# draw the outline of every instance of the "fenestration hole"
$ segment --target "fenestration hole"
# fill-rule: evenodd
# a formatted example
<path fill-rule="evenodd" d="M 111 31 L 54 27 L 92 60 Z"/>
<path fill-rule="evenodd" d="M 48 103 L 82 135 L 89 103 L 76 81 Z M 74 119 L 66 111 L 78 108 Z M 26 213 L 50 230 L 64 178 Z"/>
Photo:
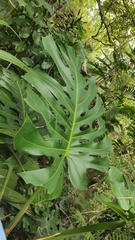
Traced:
<path fill-rule="evenodd" d="M 65 132 L 65 126 L 64 126 L 61 124 L 57 123 L 57 124 L 61 129 L 62 130 Z"/>
<path fill-rule="evenodd" d="M 82 112 L 80 115 L 81 117 L 85 116 L 86 112 Z"/>
<path fill-rule="evenodd" d="M 81 131 L 85 131 L 89 129 L 91 127 L 88 125 L 82 125 L 80 128 Z"/>
<path fill-rule="evenodd" d="M 63 111 L 67 116 L 68 118 L 70 115 L 70 113 L 68 109 L 64 107 L 65 106 L 61 104 L 60 107 L 61 107 Z"/>
<path fill-rule="evenodd" d="M 70 99 L 71 99 L 71 97 L 67 91 L 64 91 L 65 95 Z"/>

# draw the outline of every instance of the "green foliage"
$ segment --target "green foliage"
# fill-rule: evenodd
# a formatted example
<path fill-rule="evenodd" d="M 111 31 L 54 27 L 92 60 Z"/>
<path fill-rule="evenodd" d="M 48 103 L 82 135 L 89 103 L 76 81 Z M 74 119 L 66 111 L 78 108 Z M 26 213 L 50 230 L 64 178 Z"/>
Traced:
<path fill-rule="evenodd" d="M 42 170 L 54 175 L 54 180 L 44 186 L 49 188 L 49 193 L 46 199 L 56 198 L 61 192 L 63 181 L 63 161 L 67 158 L 69 167 L 69 176 L 72 183 L 79 188 L 85 189 L 91 181 L 86 174 L 86 168 L 93 167 L 107 172 L 109 161 L 106 155 L 111 149 L 111 144 L 104 135 L 105 129 L 104 123 L 100 117 L 103 112 L 102 102 L 99 97 L 95 98 L 96 94 L 95 82 L 94 78 L 87 79 L 80 74 L 81 62 L 81 58 L 76 57 L 73 49 L 69 47 L 65 50 L 61 48 L 61 53 L 63 56 L 63 62 L 62 62 L 53 39 L 50 38 L 48 51 L 57 66 L 62 78 L 59 83 L 49 76 L 36 69 L 30 70 L 27 66 L 11 55 L 1 50 L 1 58 L 15 64 L 28 72 L 23 78 L 31 85 L 27 83 L 11 70 L 1 68 L 1 88 L 2 92 L 1 97 L 1 144 L 8 144 L 9 157 L 13 152 L 16 159 L 7 159 L 8 163 L 15 167 L 17 174 L 19 170 L 38 169 L 38 165 L 30 165 L 31 161 L 27 155 L 19 152 L 15 153 L 12 144 L 15 136 L 14 145 L 17 148 L 33 155 L 46 155 L 55 157 L 54 162 L 50 167 Z M 13 206 L 20 210 L 16 216 L 6 229 L 7 236 L 13 227 L 17 224 L 21 217 L 27 210 L 28 205 L 32 203 L 33 196 L 21 207 L 21 195 L 18 195 L 18 201 L 19 205 L 15 204 L 17 197 L 14 191 L 15 200 Z M 25 143 L 23 148 L 22 141 L 18 138 L 19 134 L 25 134 L 24 143 L 27 134 L 27 126 L 30 135 L 30 129 L 33 134 L 30 139 L 38 140 L 39 152 L 35 152 L 35 147 L 30 143 L 31 150 L 27 148 L 28 144 Z M 44 183 L 41 175 L 42 169 L 41 169 L 35 185 L 40 185 Z M 31 101 L 33 96 L 39 105 L 41 109 L 37 106 L 33 108 Z M 77 154 L 80 160 L 80 166 L 77 166 Z M 92 156 L 90 156 L 89 152 L 85 146 L 90 147 Z M 74 163 L 78 169 L 77 173 L 72 166 Z M 51 175 L 48 175 L 46 181 L 50 180 Z M 38 130 L 42 125 L 43 126 L 47 125 L 47 129 L 44 127 Z M 43 87 L 45 83 L 44 76 L 46 76 L 46 86 Z M 10 198 L 5 200 L 11 204 Z M 86 158 L 84 167 L 83 165 L 84 157 Z M 34 171 L 30 171 L 30 178 L 32 175 Z M 47 117 L 44 111 L 49 112 Z M 93 86 L 93 91 L 88 91 Z M 53 151 L 47 151 L 50 147 Z M 5 195 L 8 194 L 5 187 Z M 61 188 L 60 184 L 59 177 L 61 178 Z M 27 92 L 27 97 L 25 101 L 24 100 Z M 57 105 L 57 98 L 60 100 Z M 63 70 L 67 71 L 67 76 Z M 36 86 L 38 80 L 39 87 Z M 52 135 L 51 131 L 57 135 Z M 55 153 L 59 151 L 59 156 Z M 92 121 L 89 123 L 87 118 Z M 55 48 L 51 50 L 52 45 Z M 60 163 L 55 161 L 59 159 Z M 23 127 L 26 131 L 22 131 Z M 31 77 L 34 80 L 31 82 Z M 37 95 L 36 91 L 40 92 Z M 45 121 L 43 125 L 43 118 Z M 57 183 L 58 188 L 55 187 Z M 101 160 L 99 156 L 101 154 Z M 46 88 L 48 83 L 48 88 Z M 81 150 L 81 145 L 83 146 Z"/>
<path fill-rule="evenodd" d="M 31 89 L 30 85 L 26 84 L 15 72 L 2 68 L 1 67 L 0 78 L 0 87 L 1 91 L 0 100 L 0 139 L 1 143 L 12 143 L 13 139 L 14 135 L 15 137 L 16 132 L 22 125 L 26 115 L 26 112 L 37 127 L 40 125 L 42 126 L 43 124 L 43 120 L 40 115 L 33 110 L 29 107 L 27 105 L 24 100 L 24 97 L 26 97 L 26 92 L 30 90 Z M 6 58 L 6 54 L 4 54 L 5 56 Z M 2 58 L 2 53 L 1 56 Z"/>
<path fill-rule="evenodd" d="M 114 228 L 121 227 L 125 224 L 125 220 L 124 222 L 121 218 L 121 220 L 114 222 L 110 222 L 97 224 L 93 224 L 81 227 L 82 228 L 73 229 L 65 231 L 61 233 L 57 233 L 51 236 L 50 235 L 50 239 L 54 240 L 54 239 L 58 240 L 62 239 L 66 237 L 67 239 L 67 237 L 79 235 L 79 234 L 88 232 L 98 230 L 112 229 Z M 47 238 L 48 237 L 44 237 L 40 240 L 46 240 Z M 36 239 L 39 240 L 41 239 Z"/>
<path fill-rule="evenodd" d="M 122 0 L 111 1 L 107 0 L 104 1 L 98 0 L 93 2 L 94 6 L 96 3 L 97 5 L 94 9 L 94 18 L 92 15 L 90 19 L 93 18 L 97 20 L 97 22 L 95 32 L 92 37 L 95 41 L 103 43 L 101 44 L 108 47 L 108 46 L 113 47 L 111 46 L 117 47 L 121 49 L 128 47 L 129 42 L 131 45 L 134 44 L 134 20 L 135 14 L 134 5 L 134 1 Z"/>
<path fill-rule="evenodd" d="M 104 203 L 110 207 L 114 211 L 124 219 L 127 221 L 134 221 L 135 217 L 135 185 L 121 172 L 115 167 L 111 167 L 111 168 L 108 172 L 106 180 L 111 184 L 111 188 L 113 193 L 116 198 L 116 201 L 114 202 L 110 202 L 112 201 L 108 198 L 104 196 L 97 196 L 96 198 Z"/>
<path fill-rule="evenodd" d="M 24 173 L 20 173 L 27 183 L 32 183 L 37 186 L 43 185 L 48 189 L 48 194 L 53 194 L 51 198 L 56 198 L 61 192 L 63 181 L 63 163 L 66 157 L 68 165 L 68 172 L 70 180 L 74 186 L 80 189 L 86 189 L 90 181 L 86 173 L 86 168 L 94 168 L 103 171 L 107 171 L 109 161 L 107 155 L 111 150 L 111 144 L 108 138 L 104 136 L 105 130 L 104 122 L 100 117 L 103 112 L 102 102 L 100 98 L 96 96 L 95 79 L 91 78 L 87 79 L 80 74 L 81 63 L 81 59 L 75 55 L 73 48 L 69 47 L 67 49 L 67 55 L 62 48 L 60 50 L 65 62 L 66 62 L 67 66 L 62 62 L 56 45 L 51 36 L 50 36 L 43 39 L 43 45 L 53 59 L 63 79 L 63 83 L 60 84 L 48 75 L 36 69 L 26 69 L 28 73 L 24 77 L 24 79 L 37 89 L 43 98 L 43 101 L 35 91 L 29 90 L 27 94 L 26 103 L 37 112 L 42 115 L 43 118 L 47 127 L 48 135 L 43 138 L 39 133 L 28 116 L 26 117 L 24 122 L 14 139 L 14 145 L 16 149 L 20 150 L 33 155 L 46 155 L 49 157 L 53 157 L 54 161 L 52 165 L 48 168 Z M 11 62 L 16 64 L 17 60 L 9 55 Z M 7 60 L 8 55 L 5 59 L 4 54 L 2 58 Z M 57 189 L 58 183 L 59 181 L 59 186 Z"/>
<path fill-rule="evenodd" d="M 77 19 L 67 5 L 69 19 L 64 13 L 66 4 L 65 1 L 29 1 L 18 1 L 20 0 L 12 2 L 8 1 L 1 1 L 0 6 L 1 10 L 0 15 L 0 27 L 1 31 L 0 44 L 1 49 L 5 50 L 18 56 L 15 63 L 20 64 L 23 70 L 29 69 L 25 65 L 32 67 L 39 66 L 46 72 L 53 76 L 58 75 L 58 72 L 55 67 L 52 60 L 48 54 L 46 56 L 42 54 L 43 47 L 41 38 L 51 32 L 56 41 L 62 44 L 66 43 L 73 46 L 78 52 L 80 46 L 76 38 L 77 36 L 80 41 L 83 36 L 83 28 L 81 25 L 81 17 L 78 12 L 78 16 Z M 23 123 L 26 115 L 27 114 L 43 138 L 47 133 L 46 126 L 44 126 L 44 120 L 42 116 L 27 105 L 24 99 L 26 97 L 26 93 L 33 88 L 20 77 L 22 75 L 23 71 L 14 67 L 11 63 L 9 56 L 6 55 L 6 52 L 1 51 L 1 58 L 4 54 L 4 58 L 8 57 L 9 64 L 1 60 L 1 64 L 6 67 L 6 69 L 1 67 L 0 74 L 0 86 L 1 90 L 0 101 L 0 141 L 1 145 L 0 152 L 1 163 L 6 162 L 11 166 L 13 166 L 13 170 L 16 174 L 21 171 L 34 170 L 39 169 L 39 165 L 36 160 L 39 160 L 39 156 L 34 157 L 22 152 L 13 150 L 13 139 L 16 133 Z M 27 233 L 21 234 L 20 238 L 33 237 L 28 231 L 29 227 L 33 226 L 30 231 L 34 234 L 39 225 L 37 221 L 33 222 L 33 212 L 24 211 L 23 214 L 26 214 L 22 221 L 18 223 L 17 231 L 21 231 L 22 227 Z M 9 212 L 14 215 L 24 207 L 19 202 L 18 198 L 18 204 L 9 202 L 9 198 L 4 199 L 5 194 L 7 198 L 7 190 L 2 198 L 2 204 L 4 204 L 6 213 L 2 216 L 5 220 L 6 225 L 13 220 L 12 216 L 5 219 L 6 214 L 8 216 Z M 19 177 L 16 187 L 16 191 L 20 196 L 20 202 L 22 195 L 28 198 L 32 197 L 26 192 L 30 185 L 26 185 Z M 43 209 L 39 212 L 39 216 L 47 210 Z M 18 236 L 14 231 L 13 238 L 17 238 Z M 41 229 L 41 234 L 49 234 L 49 232 L 43 232 Z M 20 58 L 25 64 L 18 62 Z M 41 193 L 41 198 L 46 199 Z M 17 225 L 18 219 L 13 226 Z M 36 215 L 38 210 L 36 206 Z M 44 230 L 47 228 L 44 225 Z M 16 196 L 14 192 L 14 198 Z"/>
<path fill-rule="evenodd" d="M 14 63 L 26 70 L 27 72 L 23 77 L 31 86 L 27 92 L 27 96 L 23 101 L 27 103 L 29 107 L 40 114 L 44 120 L 47 128 L 47 134 L 41 135 L 28 115 L 28 110 L 26 117 L 24 115 L 24 122 L 17 132 L 14 138 L 14 147 L 19 150 L 36 156 L 45 155 L 49 157 L 53 157 L 53 161 L 52 166 L 42 169 L 24 172 L 19 174 L 28 183 L 38 186 L 43 185 L 48 191 L 47 195 L 45 196 L 46 200 L 55 198 L 59 196 L 62 189 L 64 173 L 63 165 L 65 158 L 67 161 L 69 178 L 74 186 L 80 189 L 85 189 L 89 181 L 86 171 L 87 168 L 94 168 L 101 171 L 106 171 L 108 167 L 108 159 L 105 155 L 111 151 L 111 145 L 108 139 L 104 136 L 105 128 L 104 123 L 99 116 L 103 113 L 102 102 L 98 96 L 95 99 L 96 93 L 95 82 L 93 78 L 85 77 L 80 73 L 81 62 L 81 58 L 77 57 L 71 47 L 61 48 L 57 47 L 52 37 L 43 38 L 43 44 L 46 51 L 50 54 L 58 69 L 63 81 L 60 83 L 53 78 L 37 69 L 30 69 L 24 66 L 21 62 L 17 62 L 16 58 L 2 52 L 2 58 L 8 60 L 8 58 Z M 63 237 L 75 235 L 89 231 L 105 229 L 111 229 L 125 225 L 125 220 L 134 218 L 134 212 L 130 211 L 133 206 L 126 206 L 128 199 L 119 200 L 120 207 L 112 203 L 108 204 L 105 197 L 99 198 L 119 214 L 124 220 L 114 222 L 110 222 L 102 224 L 101 223 L 66 231 L 68 232 L 59 233 L 57 238 L 62 239 Z M 116 182 L 113 189 L 114 193 L 119 196 L 120 192 L 116 191 L 119 183 L 123 181 L 122 176 L 118 171 L 117 177 L 113 178 L 113 172 L 108 178 L 113 184 Z M 10 231 L 10 227 L 17 220 L 18 214 L 8 227 L 6 232 Z M 31 197 L 22 209 L 33 201 L 35 197 Z M 131 191 L 133 193 L 133 185 L 128 181 Z M 120 184 L 121 194 L 124 194 L 124 190 Z M 128 193 L 125 190 L 126 198 Z M 6 105 L 4 101 L 4 106 Z"/>
<path fill-rule="evenodd" d="M 97 75 L 97 86 L 104 103 L 106 111 L 105 110 L 104 118 L 108 130 L 111 134 L 113 141 L 115 153 L 122 154 L 127 154 L 130 152 L 132 156 L 134 145 L 134 100 L 135 102 L 134 93 L 134 65 L 135 67 L 134 58 L 134 49 L 130 49 L 130 52 L 120 52 L 117 48 L 109 58 L 105 53 L 103 58 L 98 58 L 98 60 L 95 64 L 91 62 L 91 66 L 90 70 Z"/>
<path fill-rule="evenodd" d="M 42 52 L 43 51 L 42 38 L 43 37 L 51 33 L 57 43 L 66 44 L 74 46 L 79 51 L 78 40 L 82 39 L 84 34 L 84 30 L 82 26 L 81 14 L 77 16 L 74 15 L 71 8 L 69 8 L 65 1 L 39 1 L 35 0 L 29 1 L 15 1 L 15 5 L 14 9 L 10 4 L 5 4 L 5 1 L 2 0 L 1 4 L 4 10 L 1 13 L 1 27 L 0 25 L 1 33 L 0 39 L 1 43 L 1 49 L 2 49 L 11 53 L 18 56 L 18 58 L 25 62 L 30 67 L 36 66 L 40 67 L 48 72 L 54 72 L 53 63 L 48 56 L 43 57 Z M 66 8 L 66 15 L 64 12 Z M 1 63 L 5 66 L 4 62 Z"/>
<path fill-rule="evenodd" d="M 133 20 L 134 12 L 131 4 L 126 1 L 119 1 L 120 12 L 114 8 L 119 2 L 97 1 L 99 10 L 94 8 L 95 0 L 89 4 L 93 10 L 89 17 L 93 23 L 89 27 L 92 47 L 98 41 L 97 48 L 101 43 L 115 46 L 114 52 L 108 56 L 105 52 L 103 57 L 98 58 L 96 63 L 91 62 L 92 68 L 87 69 L 91 75 L 81 76 L 80 71 L 82 62 L 90 54 L 84 50 L 91 51 L 89 43 L 84 46 L 81 41 L 86 41 L 87 25 L 84 32 L 84 13 L 82 14 L 84 7 L 89 12 L 88 2 L 82 0 L 83 6 L 81 13 L 78 7 L 81 1 L 76 1 L 76 8 L 73 10 L 72 4 L 68 5 L 63 1 L 32 1 L 20 0 L 11 2 L 2 0 L 0 4 L 2 11 L 0 12 L 1 48 L 0 88 L 1 92 L 0 97 L 0 184 L 1 190 L 0 195 L 3 206 L 0 210 L 0 215 L 3 219 L 9 212 L 13 215 L 7 217 L 5 223 L 7 236 L 15 226 L 18 233 L 14 232 L 13 237 L 23 239 L 43 236 L 59 232 L 58 239 L 80 234 L 88 231 L 87 236 L 93 236 L 89 231 L 97 231 L 93 235 L 96 239 L 103 236 L 105 230 L 127 225 L 131 225 L 134 220 L 134 184 L 116 168 L 111 168 L 107 175 L 107 180 L 111 185 L 116 201 L 112 202 L 109 197 L 101 196 L 99 199 L 116 212 L 123 219 L 119 221 L 113 218 L 107 223 L 102 220 L 103 224 L 99 222 L 92 225 L 60 233 L 63 229 L 59 216 L 59 205 L 53 204 L 52 199 L 56 198 L 61 194 L 63 185 L 69 185 L 69 179 L 74 186 L 79 189 L 86 189 L 92 182 L 92 176 L 85 174 L 94 167 L 95 171 L 107 172 L 109 163 L 108 154 L 111 150 L 111 143 L 105 135 L 105 125 L 101 117 L 103 113 L 106 125 L 112 136 L 116 155 L 134 153 L 134 101 L 135 97 L 134 86 L 134 49 L 128 49 L 127 39 L 133 42 L 132 36 L 133 30 Z M 77 216 L 82 226 L 88 223 L 78 210 Z M 63 195 L 55 202 L 60 203 L 64 213 L 65 201 Z M 119 31 L 119 23 L 122 17 L 127 19 L 121 26 L 121 31 Z M 116 231 L 112 237 L 119 238 L 123 235 Z M 64 218 L 64 227 L 77 227 L 69 223 L 67 224 Z M 118 166 L 113 157 L 111 164 Z M 96 28 L 98 28 L 96 36 L 92 36 Z M 95 83 L 97 77 L 98 94 Z M 43 37 L 51 33 L 52 37 Z M 101 234 L 97 233 L 98 229 L 102 230 Z M 103 103 L 104 103 L 106 112 L 104 113 Z M 98 13 L 98 18 L 93 14 Z M 97 25 L 93 27 L 95 20 Z M 126 48 L 121 47 L 124 43 Z M 24 215 L 22 221 L 19 220 Z M 102 102 L 99 95 L 103 98 Z M 92 73 L 95 77 L 91 77 Z"/>

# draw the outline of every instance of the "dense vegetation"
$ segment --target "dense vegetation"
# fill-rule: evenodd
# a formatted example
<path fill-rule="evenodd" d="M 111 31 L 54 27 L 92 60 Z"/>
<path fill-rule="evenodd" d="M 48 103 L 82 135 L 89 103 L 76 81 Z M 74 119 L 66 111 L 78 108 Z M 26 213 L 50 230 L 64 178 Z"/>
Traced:
<path fill-rule="evenodd" d="M 8 239 L 48 239 L 48 235 L 52 234 L 49 239 L 109 239 L 134 239 L 135 201 L 134 169 L 135 163 L 134 153 L 135 135 L 135 109 L 134 105 L 135 97 L 134 83 L 135 75 L 135 43 L 134 34 L 135 30 L 134 23 L 135 16 L 134 1 L 124 0 L 106 1 L 95 0 L 91 1 L 35 0 L 30 1 L 22 0 L 2 1 L 0 3 L 0 141 L 0 197 L 1 201 L 0 216 Z"/>

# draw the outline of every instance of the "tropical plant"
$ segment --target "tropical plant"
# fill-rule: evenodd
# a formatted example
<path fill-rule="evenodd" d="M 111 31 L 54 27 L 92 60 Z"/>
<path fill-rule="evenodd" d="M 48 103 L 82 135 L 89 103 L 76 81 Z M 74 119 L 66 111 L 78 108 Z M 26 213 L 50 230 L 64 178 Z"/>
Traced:
<path fill-rule="evenodd" d="M 89 225 L 76 229 L 68 230 L 61 233 L 59 232 L 49 237 L 52 239 L 62 239 L 65 237 L 67 237 L 80 234 L 80 233 L 92 231 L 97 230 L 118 228 L 120 227 L 124 227 L 125 225 L 129 226 L 128 229 L 128 235 L 126 232 L 125 239 L 131 239 L 132 232 L 133 227 L 134 229 L 135 211 L 135 185 L 129 180 L 127 176 L 126 176 L 115 167 L 111 167 L 107 174 L 106 180 L 111 186 L 112 191 L 116 199 L 113 201 L 107 197 L 103 195 L 98 195 L 97 194 L 96 199 L 100 201 L 106 205 L 114 211 L 120 218 L 120 220 L 109 222 L 93 224 Z M 123 235 L 121 232 L 115 232 L 110 239 L 115 239 L 116 236 L 120 238 L 121 239 Z M 38 239 L 38 240 L 42 239 L 44 240 L 48 238 L 47 237 L 43 238 Z M 90 239 L 93 239 L 93 236 L 90 236 Z M 130 236 L 129 234 L 130 231 Z"/>
<path fill-rule="evenodd" d="M 13 137 L 14 148 L 27 154 L 38 156 L 46 155 L 50 161 L 54 160 L 50 167 L 42 169 L 22 172 L 18 174 L 28 183 L 31 183 L 36 186 L 44 186 L 47 190 L 46 199 L 53 199 L 57 197 L 61 194 L 64 178 L 64 167 L 66 171 L 66 164 L 68 164 L 68 171 L 69 179 L 76 188 L 81 189 L 86 189 L 91 181 L 86 173 L 86 168 L 94 168 L 100 171 L 107 171 L 109 163 L 108 153 L 111 151 L 111 142 L 105 134 L 105 127 L 104 122 L 100 117 L 104 110 L 100 98 L 97 94 L 94 78 L 84 77 L 80 72 L 82 58 L 76 56 L 72 47 L 58 48 L 55 43 L 52 37 L 43 38 L 43 44 L 45 49 L 53 59 L 61 75 L 63 81 L 61 83 L 37 69 L 30 69 L 17 59 L 6 52 L 0 50 L 1 58 L 8 61 L 18 66 L 27 72 L 21 81 L 12 72 L 8 71 L 7 78 L 4 76 L 2 77 L 1 86 L 6 94 L 4 97 L 1 97 L 1 117 L 2 121 L 1 126 L 1 137 L 3 140 L 2 144 L 7 143 L 4 138 L 7 136 Z M 13 75 L 12 80 L 16 79 L 16 86 L 26 84 L 25 91 L 27 91 L 27 97 L 22 97 L 24 92 L 19 86 L 19 91 L 15 91 L 15 97 L 10 94 L 8 81 L 9 73 Z M 32 117 L 32 107 L 36 115 L 33 117 L 40 115 L 44 120 L 44 126 L 41 135 Z M 23 121 L 18 117 L 20 109 L 16 108 L 17 94 L 21 94 L 21 101 L 23 104 L 18 105 L 23 107 Z M 6 130 L 9 122 L 5 109 L 9 109 L 14 123 L 18 126 L 12 124 L 12 121 L 7 134 Z M 24 207 L 21 212 L 21 216 L 24 211 L 33 198 L 33 196 Z M 42 187 L 38 187 L 35 194 L 41 191 Z M 30 87 L 23 79 L 30 83 Z M 4 85 L 3 80 L 7 80 Z"/>
<path fill-rule="evenodd" d="M 59 179 L 58 175 L 63 176 L 62 163 L 66 157 L 68 161 L 70 181 L 78 188 L 85 189 L 89 181 L 85 173 L 86 168 L 93 167 L 102 171 L 106 171 L 108 167 L 108 157 L 104 156 L 111 151 L 111 143 L 105 135 L 104 137 L 105 129 L 104 122 L 99 116 L 104 112 L 101 99 L 96 95 L 95 78 L 86 79 L 80 72 L 81 64 L 81 59 L 75 56 L 73 49 L 67 46 L 67 50 L 68 56 L 62 48 L 60 50 L 66 64 L 68 64 L 69 68 L 62 62 L 57 48 L 51 36 L 50 36 L 43 39 L 43 43 L 47 52 L 48 52 L 54 60 L 63 79 L 62 85 L 48 75 L 36 69 L 30 69 L 14 57 L 5 52 L 1 51 L 1 58 L 12 61 L 15 64 L 19 66 L 28 72 L 23 78 L 38 90 L 42 97 L 45 98 L 44 102 L 34 90 L 29 90 L 27 94 L 28 95 L 25 101 L 28 105 L 42 115 L 48 128 L 48 135 L 45 134 L 44 139 L 39 135 L 38 130 L 37 130 L 28 116 L 26 116 L 24 123 L 16 135 L 14 141 L 14 145 L 16 149 L 21 150 L 33 155 L 46 155 L 57 159 L 57 165 L 54 160 L 53 164 L 57 169 L 50 168 L 50 173 L 54 174 L 56 170 L 56 175 Z M 82 166 L 82 156 L 85 157 L 85 167 L 81 171 L 84 177 L 85 181 L 80 177 L 79 170 L 76 176 L 76 182 L 73 176 L 74 166 L 78 169 L 80 167 L 75 164 L 77 160 L 76 157 L 76 153 L 80 161 L 80 166 Z M 30 140 L 26 133 L 28 127 L 28 130 L 35 135 L 33 140 L 29 134 Z M 26 181 L 27 171 L 25 176 L 22 174 Z M 37 143 L 38 148 L 33 147 Z M 99 158 L 99 154 L 104 157 Z M 51 151 L 47 150 L 51 147 Z M 40 185 L 40 183 L 36 183 L 36 185 Z M 21 143 L 19 140 L 21 136 Z M 39 174 L 40 181 L 42 181 Z M 49 190 L 53 193 L 52 189 Z"/>
<path fill-rule="evenodd" d="M 42 54 L 43 48 L 41 38 L 51 32 L 56 41 L 60 43 L 66 43 L 73 46 L 77 51 L 81 48 L 77 39 L 78 36 L 79 40 L 83 37 L 83 28 L 81 24 L 81 14 L 75 17 L 72 11 L 64 1 L 31 1 L 30 3 L 26 1 L 1 1 L 0 4 L 1 10 L 0 14 L 1 42 L 1 49 L 8 51 L 19 58 L 27 65 L 31 67 L 37 65 L 54 77 L 58 73 L 52 60 L 48 54 L 46 56 Z M 2 204 L 4 204 L 1 209 L 2 213 L 1 218 L 5 220 L 5 225 L 11 223 L 7 228 L 6 234 L 8 235 L 12 229 L 11 226 L 15 226 L 19 220 L 15 219 L 15 223 L 12 221 L 13 217 L 23 206 L 21 196 L 26 198 L 26 202 L 33 194 L 29 194 L 31 187 L 30 185 L 26 185 L 17 175 L 19 171 L 39 169 L 39 164 L 41 167 L 50 165 L 48 157 L 31 156 L 28 154 L 15 150 L 13 146 L 13 138 L 23 122 L 26 112 L 42 136 L 46 133 L 46 128 L 44 125 L 44 121 L 41 115 L 34 111 L 25 103 L 24 98 L 26 95 L 27 90 L 31 88 L 31 86 L 25 83 L 20 77 L 23 73 L 21 69 L 17 69 L 11 64 L 1 60 L 2 66 L 6 66 L 6 68 L 1 67 L 1 88 L 0 111 L 1 131 L 0 138 L 1 146 L 0 150 L 1 164 L 2 171 L 12 168 L 12 170 L 17 178 L 17 183 L 15 187 L 14 201 L 18 201 L 18 204 L 10 202 L 8 198 L 5 199 L 5 194 L 7 198 L 7 192 L 6 189 L 2 198 Z M 19 222 L 17 229 L 19 231 L 22 227 L 27 234 L 23 233 L 23 239 L 26 235 L 31 238 L 30 232 L 36 231 L 39 225 L 37 217 L 35 222 L 34 213 L 30 212 L 23 220 Z M 6 178 L 6 171 L 4 177 L 2 173 L 2 177 L 8 180 L 8 182 L 12 181 L 12 176 Z M 44 194 L 40 194 L 43 190 L 37 195 L 43 197 L 41 202 L 45 199 Z M 16 194 L 20 194 L 20 201 L 15 198 Z M 42 212 L 40 208 L 40 216 L 46 211 L 46 207 Z M 37 207 L 33 205 L 34 211 L 37 211 Z M 27 205 L 23 213 L 27 213 Z M 7 188 L 6 181 L 4 186 L 4 190 Z M 28 234 L 28 230 L 31 225 L 32 227 Z M 45 235 L 49 232 L 42 231 Z M 65 13 L 65 6 L 66 8 L 67 16 Z M 13 235 L 13 239 L 17 235 Z M 11 188 L 8 192 L 11 192 Z M 9 211 L 11 215 L 9 216 Z M 15 71 L 8 70 L 10 69 Z"/>
<path fill-rule="evenodd" d="M 1 91 L 0 100 L 0 142 L 1 146 L 0 151 L 1 173 L 0 183 L 2 188 L 1 193 L 2 202 L 7 209 L 10 205 L 12 214 L 16 215 L 13 219 L 12 215 L 6 222 L 6 234 L 8 235 L 19 221 L 18 228 L 21 224 L 20 219 L 26 213 L 22 222 L 27 232 L 24 238 L 28 235 L 31 239 L 30 231 L 34 233 L 39 224 L 32 225 L 30 218 L 28 221 L 29 216 L 34 219 L 34 213 L 41 217 L 40 209 L 37 206 L 44 201 L 46 205 L 48 201 L 56 198 L 61 194 L 65 175 L 69 178 L 72 184 L 79 189 L 86 189 L 89 185 L 93 183 L 92 176 L 86 175 L 86 170 L 93 168 L 100 171 L 107 172 L 109 164 L 108 154 L 111 150 L 111 143 L 105 135 L 105 130 L 104 122 L 100 117 L 104 113 L 103 104 L 99 96 L 103 99 L 107 112 L 103 117 L 106 121 L 108 130 L 114 130 L 115 126 L 120 126 L 122 132 L 117 141 L 114 140 L 115 144 L 115 152 L 126 153 L 130 150 L 123 143 L 121 138 L 123 131 L 132 137 L 134 144 L 134 117 L 128 131 L 124 128 L 116 114 L 125 114 L 130 118 L 130 113 L 134 114 L 134 107 L 127 98 L 134 99 L 134 95 L 132 78 L 134 75 L 134 56 L 127 53 L 128 58 L 114 50 L 114 54 L 108 58 L 106 54 L 104 59 L 100 58 L 98 64 L 92 64 L 96 69 L 88 69 L 90 75 L 83 76 L 80 72 L 82 62 L 86 57 L 83 46 L 79 40 L 83 40 L 84 33 L 79 10 L 75 17 L 73 12 L 66 8 L 69 18 L 62 10 L 66 5 L 50 1 L 48 5 L 44 0 L 37 5 L 36 0 L 29 3 L 25 1 L 16 1 L 12 7 L 12 11 L 4 14 L 1 19 L 7 19 L 11 27 L 4 21 L 0 21 L 2 31 L 2 49 L 9 51 L 18 56 L 18 59 L 4 51 L 0 51 L 3 66 L 7 66 L 7 68 L 1 67 L 0 72 L 0 87 Z M 127 223 L 132 222 L 134 215 L 130 213 L 132 206 L 129 201 L 130 210 L 126 210 L 122 204 L 114 210 L 123 218 L 118 221 L 113 222 L 86 226 L 80 229 L 75 229 L 61 235 L 62 228 L 58 227 L 59 223 L 57 211 L 43 207 L 48 217 L 44 216 L 41 224 L 44 230 L 34 236 L 37 237 L 58 232 L 51 237 L 58 235 L 56 239 L 61 239 L 88 231 L 110 229 L 123 226 Z M 95 84 L 96 78 L 90 77 L 92 73 L 97 76 L 99 76 L 97 84 L 100 94 L 97 94 L 97 90 Z M 105 197 L 99 198 L 109 207 L 114 204 L 109 205 Z M 3 40 L 7 38 L 7 34 L 13 33 L 14 36 L 7 41 Z M 50 228 L 52 216 L 54 216 L 56 224 Z M 54 41 L 50 35 L 42 40 L 42 36 L 49 33 L 53 34 Z M 111 173 L 116 171 L 119 175 L 116 168 L 108 172 Z M 118 179 L 113 189 L 117 189 Z M 77 57 L 75 52 L 79 52 L 81 56 Z M 109 173 L 107 180 L 111 182 Z M 14 38 L 14 48 L 11 41 Z M 65 43 L 71 46 L 65 47 Z M 46 18 L 42 21 L 45 13 Z M 124 181 L 122 177 L 119 181 Z M 115 194 L 119 199 L 119 194 Z M 126 214 L 131 216 L 126 218 Z M 130 198 L 129 193 L 126 197 Z M 18 60 L 22 59 L 23 63 Z M 5 63 L 5 59 L 9 64 Z M 39 66 L 43 71 L 39 70 Z M 4 211 L 1 207 L 0 211 Z M 92 233 L 88 233 L 92 237 Z M 26 18 L 24 21 L 24 14 Z"/>

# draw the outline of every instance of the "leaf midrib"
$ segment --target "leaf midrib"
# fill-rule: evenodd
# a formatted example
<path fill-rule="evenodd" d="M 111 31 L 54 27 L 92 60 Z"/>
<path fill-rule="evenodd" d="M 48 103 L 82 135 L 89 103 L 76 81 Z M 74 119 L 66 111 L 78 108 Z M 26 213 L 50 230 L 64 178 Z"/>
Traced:
<path fill-rule="evenodd" d="M 69 156 L 68 155 L 68 154 L 70 147 L 71 143 L 74 130 L 76 117 L 77 110 L 78 104 L 77 105 L 78 101 L 78 77 L 77 73 L 76 68 L 73 61 L 72 60 L 73 67 L 74 65 L 75 73 L 75 82 L 76 80 L 75 88 L 76 94 L 75 109 L 74 116 L 71 130 L 68 143 L 65 153 L 65 157 Z"/>

